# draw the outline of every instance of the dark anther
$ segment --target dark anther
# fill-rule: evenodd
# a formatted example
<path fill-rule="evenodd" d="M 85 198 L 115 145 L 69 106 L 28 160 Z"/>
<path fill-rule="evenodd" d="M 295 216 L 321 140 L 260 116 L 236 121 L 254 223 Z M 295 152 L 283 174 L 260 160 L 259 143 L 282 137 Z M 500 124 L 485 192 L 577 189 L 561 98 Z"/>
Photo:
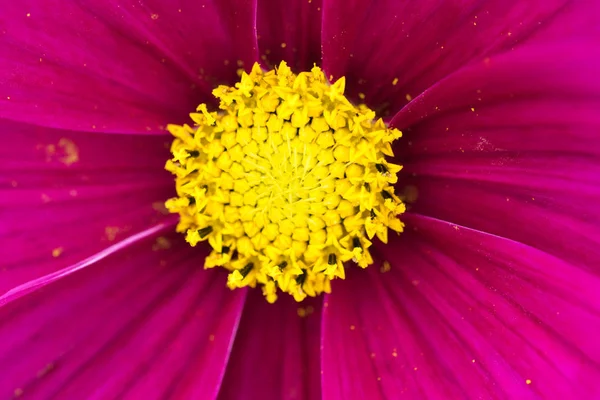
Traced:
<path fill-rule="evenodd" d="M 246 265 L 240 270 L 240 274 L 245 278 L 250 272 L 253 268 L 254 266 L 255 265 L 251 262 Z"/>
<path fill-rule="evenodd" d="M 388 192 L 385 190 L 384 189 L 381 193 L 384 199 L 393 199 L 392 195 Z"/>
<path fill-rule="evenodd" d="M 331 265 L 335 265 L 337 261 L 336 255 L 332 253 L 333 254 L 329 254 L 328 259 L 328 264 Z"/>
<path fill-rule="evenodd" d="M 234 249 L 234 250 L 231 256 L 231 261 L 234 261 L 238 259 L 239 258 L 239 254 L 237 250 L 238 249 Z"/>
<path fill-rule="evenodd" d="M 225 254 L 229 253 L 230 249 L 230 247 L 226 246 L 222 246 L 222 249 L 221 254 Z"/>
<path fill-rule="evenodd" d="M 369 183 L 367 182 L 365 182 L 364 185 L 365 189 L 369 192 L 371 191 L 371 188 Z"/>
<path fill-rule="evenodd" d="M 198 229 L 198 233 L 202 239 L 203 238 L 204 238 L 210 234 L 213 230 L 214 229 L 210 226 L 203 228 L 199 230 Z"/>
<path fill-rule="evenodd" d="M 184 176 L 187 177 L 188 177 L 192 175 L 193 174 L 198 172 L 198 169 L 195 169 L 191 171 L 186 175 Z"/>
<path fill-rule="evenodd" d="M 278 267 L 282 272 L 283 270 L 283 269 L 289 264 L 285 261 L 284 261 L 279 264 L 278 263 Z"/>
<path fill-rule="evenodd" d="M 370 214 L 370 216 L 372 220 L 376 218 L 376 214 L 373 209 L 372 211 L 371 209 Z"/>
<path fill-rule="evenodd" d="M 190 196 L 191 197 L 188 197 L 189 204 L 190 206 L 195 204 L 196 202 L 195 198 Z"/>
<path fill-rule="evenodd" d="M 382 164 L 375 164 L 377 171 L 381 173 L 382 174 L 384 174 L 388 172 L 388 169 Z"/>
<path fill-rule="evenodd" d="M 353 247 L 356 248 L 361 248 L 362 250 L 362 246 L 359 239 L 356 237 L 354 237 L 353 240 Z"/>
<path fill-rule="evenodd" d="M 305 269 L 303 269 L 301 274 L 298 275 L 295 279 L 296 283 L 301 286 L 305 283 L 307 275 Z"/>
<path fill-rule="evenodd" d="M 186 150 L 190 158 L 191 157 L 195 158 L 198 157 L 200 154 L 200 152 L 196 150 Z"/>

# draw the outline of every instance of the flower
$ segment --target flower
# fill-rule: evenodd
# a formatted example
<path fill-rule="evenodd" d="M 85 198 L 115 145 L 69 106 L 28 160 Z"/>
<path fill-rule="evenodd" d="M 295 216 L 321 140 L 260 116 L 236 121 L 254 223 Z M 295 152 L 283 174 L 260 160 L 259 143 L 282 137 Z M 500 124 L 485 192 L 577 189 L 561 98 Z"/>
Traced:
<path fill-rule="evenodd" d="M 305 398 L 343 399 L 362 398 L 533 398 L 590 399 L 599 398 L 600 266 L 600 78 L 600 4 L 596 1 L 467 2 L 330 0 L 294 1 L 86 1 L 54 3 L 26 0 L 3 3 L 0 15 L 0 179 L 1 185 L 0 330 L 0 396 L 4 398 Z M 374 265 L 364 270 L 348 267 L 346 279 L 333 281 L 330 293 L 298 303 L 289 295 L 267 304 L 259 290 L 227 289 L 224 269 L 202 270 L 209 246 L 190 247 L 175 229 L 178 215 L 169 215 L 163 203 L 175 195 L 172 176 L 163 169 L 171 143 L 165 125 L 188 123 L 187 114 L 203 102 L 216 111 L 211 92 L 218 84 L 231 85 L 239 79 L 235 71 L 259 61 L 267 69 L 285 59 L 294 72 L 309 71 L 316 62 L 333 82 L 344 75 L 347 95 L 355 104 L 364 103 L 404 135 L 394 143 L 394 163 L 403 165 L 395 189 L 407 203 L 404 232 L 372 251 Z"/>

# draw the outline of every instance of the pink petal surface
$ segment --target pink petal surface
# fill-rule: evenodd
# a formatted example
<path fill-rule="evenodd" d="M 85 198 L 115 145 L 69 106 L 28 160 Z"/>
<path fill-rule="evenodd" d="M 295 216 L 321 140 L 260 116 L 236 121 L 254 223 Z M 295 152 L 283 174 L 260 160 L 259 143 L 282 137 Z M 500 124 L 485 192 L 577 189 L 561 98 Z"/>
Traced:
<path fill-rule="evenodd" d="M 405 165 L 405 184 L 413 185 L 419 193 L 413 210 L 441 219 L 519 241 L 586 268 L 596 274 L 600 274 L 600 155 L 600 80 L 596 79 L 600 66 L 600 58 L 594 50 L 600 42 L 567 42 L 552 46 L 524 48 L 505 55 L 494 57 L 453 74 L 421 95 L 396 115 L 392 123 L 405 130 L 405 137 L 397 148 L 398 159 Z M 569 57 L 561 56 L 569 51 Z"/>
<path fill-rule="evenodd" d="M 555 39 L 581 35 L 600 30 L 600 4 L 596 2 L 572 2 L 564 0 L 516 2 L 469 0 L 380 1 L 364 0 L 339 1 L 323 0 L 323 66 L 327 72 L 336 78 L 345 75 L 349 82 L 348 93 L 357 100 L 359 93 L 364 93 L 368 104 L 380 109 L 382 113 L 395 112 L 433 84 L 466 64 L 496 54 L 511 50 L 526 42 L 547 42 Z"/>
<path fill-rule="evenodd" d="M 133 136 L 94 134 L 42 128 L 0 120 L 0 130 L 5 139 L 0 151 L 0 239 L 3 244 L 0 248 L 0 295 L 14 287 L 78 262 L 130 235 L 140 232 L 167 218 L 162 204 L 172 193 L 172 177 L 162 169 L 168 154 L 168 139 L 155 136 Z"/>
<path fill-rule="evenodd" d="M 121 252 L 140 241 L 150 237 L 157 237 L 159 233 L 166 231 L 172 232 L 175 226 L 175 220 L 171 223 L 161 223 L 123 239 L 112 245 L 85 259 L 61 269 L 36 278 L 14 287 L 0 296 L 0 306 L 3 306 L 50 284 L 88 267 L 118 252 Z"/>
<path fill-rule="evenodd" d="M 309 71 L 315 63 L 320 65 L 321 59 L 321 22 L 322 0 L 292 0 L 288 1 L 272 0 L 259 0 L 257 6 L 257 26 L 259 50 L 261 56 L 261 60 L 271 67 L 276 66 L 283 60 L 287 62 L 290 67 L 296 71 Z"/>
<path fill-rule="evenodd" d="M 596 383 L 600 377 L 600 348 L 594 334 L 600 330 L 600 297 L 597 292 L 599 278 L 577 267 L 520 243 L 417 215 L 408 215 L 404 217 L 411 229 L 387 246 L 378 247 L 381 260 L 389 260 L 393 268 L 384 274 L 376 267 L 349 276 L 347 281 L 337 283 L 326 300 L 323 317 L 323 347 L 322 358 L 324 399 L 399 398 L 419 398 L 440 399 L 457 398 L 480 399 L 597 398 L 600 394 Z"/>
<path fill-rule="evenodd" d="M 7 398 L 18 392 L 31 398 L 77 398 L 96 399 L 119 398 L 214 398 L 220 385 L 245 298 L 244 291 L 232 292 L 224 286 L 225 275 L 216 271 L 205 271 L 198 265 L 206 251 L 191 249 L 176 233 L 163 238 L 173 244 L 169 249 L 156 249 L 156 238 L 149 239 L 43 288 L 0 309 L 0 365 L 8 366 L 0 377 L 0 395 Z"/>
<path fill-rule="evenodd" d="M 319 340 L 322 303 L 321 299 L 310 299 L 299 304 L 289 296 L 281 296 L 273 306 L 267 303 L 259 290 L 250 290 L 236 339 L 219 396 L 219 400 L 254 399 L 267 400 L 316 399 L 320 398 Z"/>
<path fill-rule="evenodd" d="M 47 126 L 82 130 L 138 133 L 147 132 L 161 133 L 166 123 L 182 121 L 202 101 L 212 101 L 210 93 L 216 82 L 231 82 L 236 79 L 237 59 L 249 67 L 257 58 L 255 21 L 256 15 L 255 2 L 251 0 L 235 0 L 199 2 L 191 0 L 168 2 L 157 0 L 134 2 L 124 0 L 63 2 L 59 3 L 25 0 L 4 4 L 0 16 L 0 117 Z"/>

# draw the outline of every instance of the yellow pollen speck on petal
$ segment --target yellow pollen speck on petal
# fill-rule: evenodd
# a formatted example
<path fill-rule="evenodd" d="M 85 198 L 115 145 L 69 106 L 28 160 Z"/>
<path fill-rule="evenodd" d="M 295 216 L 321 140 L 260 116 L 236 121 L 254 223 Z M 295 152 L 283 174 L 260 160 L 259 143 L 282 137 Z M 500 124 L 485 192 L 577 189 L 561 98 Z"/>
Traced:
<path fill-rule="evenodd" d="M 117 238 L 116 237 L 120 230 L 118 227 L 112 226 L 109 226 L 105 227 L 105 235 L 108 241 L 113 241 Z"/>
<path fill-rule="evenodd" d="M 62 156 L 58 159 L 66 165 L 69 166 L 79 161 L 79 152 L 78 148 L 73 141 L 65 138 L 61 138 L 58 143 L 58 147 L 62 150 Z"/>
<path fill-rule="evenodd" d="M 525 381 L 527 385 L 529 385 L 533 382 L 529 379 L 525 379 L 527 380 Z"/>
<path fill-rule="evenodd" d="M 412 96 L 411 95 L 407 93 L 405 96 L 405 97 L 407 101 L 411 101 L 412 100 Z"/>
<path fill-rule="evenodd" d="M 56 258 L 60 256 L 63 252 L 64 251 L 63 247 L 59 247 L 52 250 L 52 256 Z"/>
<path fill-rule="evenodd" d="M 287 45 L 285 42 L 280 44 L 281 48 L 286 48 L 287 46 Z"/>
<path fill-rule="evenodd" d="M 180 215 L 177 231 L 183 233 L 191 247 L 206 241 L 213 250 L 205 261 L 205 268 L 222 267 L 229 271 L 227 286 L 231 288 L 259 287 L 268 302 L 275 302 L 280 291 L 289 294 L 297 301 L 331 292 L 331 279 L 345 279 L 346 263 L 353 263 L 363 269 L 374 263 L 370 248 L 375 236 L 386 244 L 389 229 L 402 233 L 404 225 L 397 217 L 405 211 L 405 205 L 394 191 L 401 166 L 390 162 L 387 157 L 393 157 L 392 144 L 402 133 L 390 128 L 365 105 L 354 105 L 344 95 L 346 82 L 343 77 L 330 84 L 320 68 L 315 66 L 308 72 L 294 73 L 283 61 L 275 70 L 265 71 L 256 63 L 249 73 L 240 71 L 240 81 L 233 86 L 218 86 L 212 93 L 220 102 L 218 111 L 210 111 L 203 103 L 190 116 L 194 124 L 170 125 L 166 128 L 175 137 L 171 147 L 172 156 L 164 167 L 175 176 L 176 196 L 165 203 L 167 211 Z M 303 308 L 298 310 L 299 317 L 313 312 Z"/>
<path fill-rule="evenodd" d="M 391 265 L 388 261 L 384 261 L 382 264 L 381 269 L 380 267 L 380 272 L 383 273 L 389 272 L 391 269 Z"/>
<path fill-rule="evenodd" d="M 37 378 L 41 378 L 48 374 L 49 373 L 55 368 L 55 364 L 51 362 L 47 364 L 41 369 L 36 373 Z"/>
<path fill-rule="evenodd" d="M 399 80 L 397 77 L 393 79 L 392 84 L 392 85 L 396 86 Z"/>
<path fill-rule="evenodd" d="M 171 248 L 171 244 L 169 240 L 163 236 L 159 236 L 161 237 L 156 238 L 155 242 L 152 247 L 152 250 L 155 251 L 166 250 L 170 248 Z"/>

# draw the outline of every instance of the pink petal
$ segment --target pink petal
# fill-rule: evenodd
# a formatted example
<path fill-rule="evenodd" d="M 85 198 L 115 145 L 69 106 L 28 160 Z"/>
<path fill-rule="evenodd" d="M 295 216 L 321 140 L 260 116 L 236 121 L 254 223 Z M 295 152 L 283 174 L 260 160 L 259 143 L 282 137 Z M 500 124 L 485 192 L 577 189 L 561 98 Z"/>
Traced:
<path fill-rule="evenodd" d="M 244 291 L 232 292 L 224 286 L 224 275 L 216 271 L 205 271 L 198 267 L 206 251 L 193 250 L 176 234 L 167 237 L 173 244 L 172 249 L 156 250 L 153 238 L 46 287 L 0 309 L 0 365 L 6 366 L 0 379 L 0 396 L 8 398 L 20 392 L 32 398 L 77 398 L 96 399 L 119 398 L 199 398 L 214 398 L 218 390 L 244 301 Z"/>
<path fill-rule="evenodd" d="M 250 290 L 248 299 L 226 372 L 219 398 L 223 400 L 234 399 L 256 399 L 267 400 L 290 399 L 320 399 L 319 341 L 322 299 L 310 299 L 299 304 L 288 296 L 282 296 L 272 305 L 267 303 L 259 290 Z"/>
<path fill-rule="evenodd" d="M 203 3 L 191 0 L 180 1 L 175 4 L 158 0 L 149 0 L 142 3 L 120 0 L 97 2 L 68 2 L 59 4 L 27 0 L 5 4 L 0 17 L 0 89 L 0 117 L 47 126 L 83 130 L 99 130 L 115 132 L 163 132 L 165 123 L 183 121 L 199 102 L 212 101 L 210 93 L 216 82 L 232 83 L 236 78 L 237 60 L 249 66 L 258 59 L 255 26 L 255 2 L 248 0 L 231 0 Z"/>
<path fill-rule="evenodd" d="M 600 81 L 597 77 L 600 59 L 594 52 L 600 42 L 569 42 L 552 46 L 525 48 L 488 60 L 455 73 L 420 96 L 394 117 L 393 124 L 405 129 L 404 147 L 397 147 L 398 158 L 405 166 L 406 180 L 402 183 L 413 185 L 418 189 L 418 198 L 413 208 L 417 212 L 519 241 L 568 261 L 589 268 L 599 275 L 600 255 L 600 148 Z M 570 57 L 561 56 L 567 50 Z"/>
<path fill-rule="evenodd" d="M 383 274 L 377 267 L 351 275 L 347 281 L 336 283 L 324 309 L 323 336 L 323 391 L 325 399 L 396 398 L 446 399 L 451 398 L 504 398 L 527 399 L 550 398 L 596 398 L 600 393 L 596 383 L 600 377 L 600 348 L 594 334 L 600 330 L 600 297 L 597 293 L 600 279 L 581 269 L 520 243 L 415 215 L 406 215 L 405 220 L 413 229 L 394 239 L 391 245 L 378 247 L 380 258 L 389 260 L 393 269 Z"/>
<path fill-rule="evenodd" d="M 433 84 L 466 64 L 499 53 L 512 50 L 523 42 L 542 42 L 558 37 L 563 38 L 598 31 L 600 20 L 600 7 L 597 2 L 571 2 L 564 0 L 516 2 L 468 0 L 381 1 L 355 0 L 346 1 L 324 0 L 323 11 L 323 65 L 327 73 L 337 77 L 344 75 L 349 79 L 348 93 L 356 98 L 360 92 L 365 94 L 367 103 L 380 110 L 394 113 Z"/>
<path fill-rule="evenodd" d="M 283 2 L 278 0 L 259 0 L 257 7 L 258 12 L 257 21 L 259 51 L 263 60 L 271 66 L 277 66 L 282 59 L 287 62 L 290 67 L 297 71 L 309 71 L 315 63 L 320 65 L 321 57 L 321 20 L 322 0 L 291 0 Z"/>
<path fill-rule="evenodd" d="M 0 121 L 0 131 L 4 132 L 5 140 L 0 150 L 0 239 L 3 244 L 0 248 L 0 296 L 12 288 L 80 261 L 126 237 L 145 230 L 166 219 L 163 203 L 172 193 L 172 177 L 162 168 L 168 156 L 167 139 L 156 136 L 105 135 L 38 128 L 21 124 Z"/>

